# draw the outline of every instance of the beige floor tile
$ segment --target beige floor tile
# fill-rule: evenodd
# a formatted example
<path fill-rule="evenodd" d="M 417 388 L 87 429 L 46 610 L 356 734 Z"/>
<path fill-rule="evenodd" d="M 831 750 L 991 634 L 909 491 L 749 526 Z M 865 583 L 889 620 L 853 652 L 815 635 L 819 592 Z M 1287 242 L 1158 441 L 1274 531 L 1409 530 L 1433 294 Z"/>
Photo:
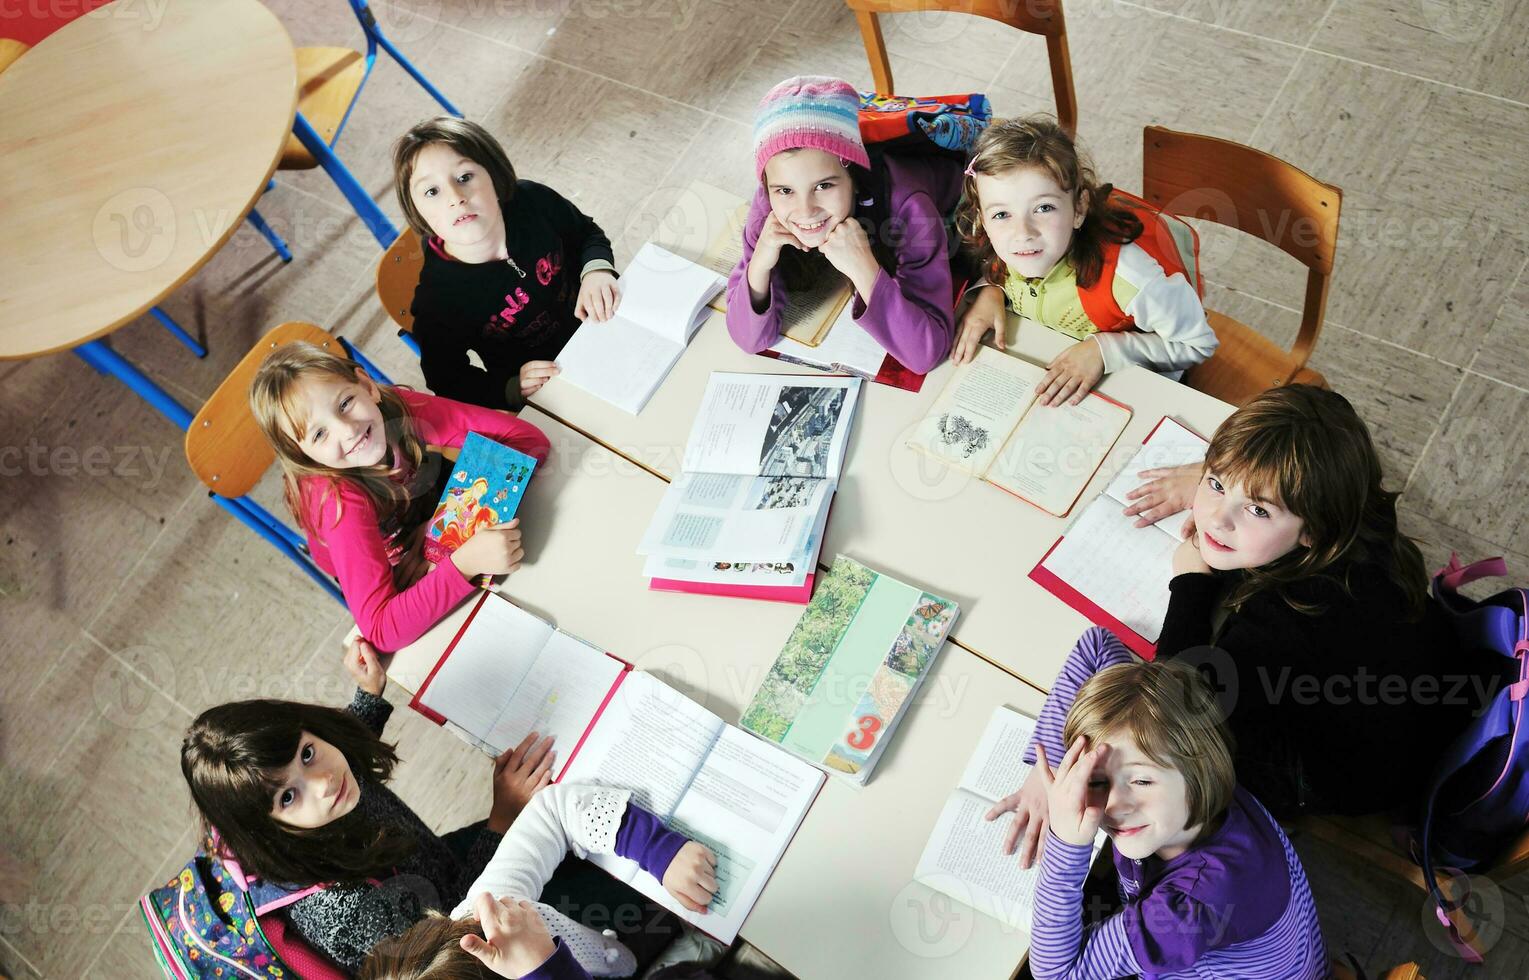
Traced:
<path fill-rule="evenodd" d="M 751 127 L 760 101 L 775 84 L 797 75 L 825 75 L 841 78 L 860 91 L 873 89 L 872 76 L 854 17 L 843 4 L 809 2 L 798 5 L 774 31 L 756 40 L 737 71 L 724 88 L 724 95 L 708 108 L 733 121 Z M 894 86 L 905 91 L 903 73 L 912 84 L 922 59 L 893 55 Z"/>
<path fill-rule="evenodd" d="M 752 135 L 748 126 L 717 116 L 707 119 L 693 142 L 662 181 L 638 202 L 622 235 L 614 242 L 618 266 L 625 262 L 646 242 L 652 240 L 680 254 L 699 254 L 709 243 L 708 229 L 727 216 L 710 214 L 710 201 L 690 191 L 693 184 L 702 183 L 748 200 L 754 191 Z"/>
<path fill-rule="evenodd" d="M 1429 446 L 1408 489 L 1408 506 L 1422 515 L 1500 547 L 1522 542 L 1529 527 L 1529 426 L 1529 393 L 1468 373 L 1450 410 Z"/>
<path fill-rule="evenodd" d="M 1511 218 L 1529 208 L 1529 164 L 1523 152 L 1525 132 L 1529 130 L 1529 106 L 1508 104 L 1495 99 L 1438 86 L 1429 86 L 1428 98 L 1420 114 L 1416 135 L 1403 146 L 1392 179 L 1376 184 L 1388 199 L 1404 203 L 1449 207 L 1457 211 L 1482 211 L 1484 218 L 1494 218 L 1520 233 L 1521 224 Z"/>
<path fill-rule="evenodd" d="M 415 48 L 428 43 L 443 25 L 456 28 L 509 44 L 529 52 L 538 52 L 554 36 L 558 24 L 569 9 L 583 0 L 387 0 L 372 5 L 378 12 L 378 20 L 384 32 L 413 61 Z"/>
<path fill-rule="evenodd" d="M 1401 348 L 1370 339 L 1343 328 L 1327 325 L 1309 363 L 1311 367 L 1323 374 L 1332 388 L 1347 398 L 1367 425 L 1381 460 L 1387 486 L 1398 490 L 1403 487 L 1447 405 L 1461 374 L 1460 369 Z"/>
<path fill-rule="evenodd" d="M 774 29 L 781 16 L 779 10 L 734 6 L 714 0 L 660 0 L 638 4 L 583 3 L 572 6 L 541 54 L 674 100 L 709 111 L 716 106 L 720 92 L 735 78 L 754 47 Z M 575 113 L 558 114 L 556 103 L 564 95 L 578 95 L 580 109 L 600 104 L 600 94 L 583 82 L 572 92 L 537 88 L 552 98 L 534 107 L 540 120 L 574 118 Z M 653 112 L 672 111 L 664 106 L 653 106 Z"/>
<path fill-rule="evenodd" d="M 1507 296 L 1481 344 L 1470 367 L 1474 370 L 1494 378 L 1522 388 L 1529 388 L 1529 323 L 1529 282 L 1525 278 L 1525 269 L 1518 273 L 1518 284 Z"/>
<path fill-rule="evenodd" d="M 1298 313 L 1230 287 L 1211 281 L 1206 284 L 1203 300 L 1205 307 L 1235 319 L 1288 350 L 1298 334 L 1302 316 Z M 1318 348 L 1322 343 L 1322 335 L 1318 336 Z"/>
<path fill-rule="evenodd" d="M 1404 493 L 1399 502 L 1399 517 L 1402 529 L 1418 546 L 1423 555 L 1426 569 L 1431 574 L 1447 564 L 1453 552 L 1465 563 L 1497 556 L 1505 557 L 1510 573 L 1507 582 L 1499 579 L 1482 580 L 1463 587 L 1463 594 L 1478 599 L 1485 598 L 1510 584 L 1522 581 L 1529 572 L 1529 554 L 1492 543 L 1423 515 L 1413 509 L 1413 493 Z M 1522 545 L 1522 540 L 1509 543 Z"/>
<path fill-rule="evenodd" d="M 995 77 L 1015 49 L 1017 40 L 1030 36 L 1006 24 L 958 11 L 926 10 L 912 13 L 880 16 L 879 20 L 894 82 L 893 89 L 898 94 L 921 95 L 976 91 L 954 81 L 957 76 L 980 78 L 984 85 Z M 904 72 L 910 64 L 939 65 L 943 63 L 953 82 L 949 86 L 919 87 L 922 80 Z M 847 33 L 860 40 L 858 25 L 851 15 Z M 787 23 L 795 23 L 804 5 L 798 5 Z M 820 8 L 831 10 L 843 4 L 823 3 Z M 1045 42 L 1037 41 L 1043 52 Z"/>
<path fill-rule="evenodd" d="M 1210 24 L 1304 46 L 1334 0 L 1292 0 L 1282 3 L 1268 3 L 1263 0 L 1136 0 L 1142 5 Z"/>
<path fill-rule="evenodd" d="M 593 76 L 584 70 L 541 60 L 530 67 L 519 83 L 537 98 L 508 98 L 484 123 L 502 137 L 521 175 L 554 187 L 593 219 L 612 237 L 618 237 L 640 200 L 663 181 L 670 168 L 707 119 L 703 112 L 635 91 L 626 85 Z M 547 126 L 547 119 L 559 119 L 557 126 Z"/>
<path fill-rule="evenodd" d="M 1529 100 L 1529 70 L 1525 66 L 1525 55 L 1529 53 L 1529 6 L 1510 0 L 1348 0 L 1336 3 L 1311 46 L 1401 71 L 1519 101 Z"/>

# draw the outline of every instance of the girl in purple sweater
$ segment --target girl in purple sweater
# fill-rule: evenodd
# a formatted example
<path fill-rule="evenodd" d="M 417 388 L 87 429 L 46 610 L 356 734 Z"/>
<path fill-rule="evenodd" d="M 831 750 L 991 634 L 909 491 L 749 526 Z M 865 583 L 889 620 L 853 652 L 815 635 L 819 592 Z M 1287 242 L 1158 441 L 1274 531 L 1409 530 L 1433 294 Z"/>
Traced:
<path fill-rule="evenodd" d="M 1329 972 L 1315 908 L 1301 862 L 1277 823 L 1253 796 L 1237 786 L 1225 725 L 1216 699 L 1196 670 L 1185 663 L 1133 664 L 1123 646 L 1104 630 L 1092 630 L 1078 645 L 1097 670 L 1079 690 L 1059 684 L 1046 704 L 1033 746 L 1035 773 L 1046 792 L 1049 827 L 1036 894 L 1029 965 L 1036 978 L 1235 977 L 1250 980 L 1318 980 Z M 1101 828 L 1111 840 L 1123 909 L 1101 921 L 1084 923 L 1083 890 L 1095 838 Z M 1056 739 L 1056 715 L 1071 701 L 1061 739 Z"/>
<path fill-rule="evenodd" d="M 961 184 L 960 166 L 945 159 L 887 158 L 874 170 L 858 129 L 858 95 L 846 81 L 818 76 L 800 76 L 779 83 L 762 99 L 755 122 L 755 163 L 759 182 L 744 230 L 744 253 L 727 286 L 727 327 L 737 345 L 754 354 L 778 342 L 788 291 L 805 290 L 837 271 L 854 285 L 853 315 L 858 324 L 905 368 L 923 375 L 940 363 L 949 351 L 953 334 L 953 290 L 944 217 L 958 201 Z"/>

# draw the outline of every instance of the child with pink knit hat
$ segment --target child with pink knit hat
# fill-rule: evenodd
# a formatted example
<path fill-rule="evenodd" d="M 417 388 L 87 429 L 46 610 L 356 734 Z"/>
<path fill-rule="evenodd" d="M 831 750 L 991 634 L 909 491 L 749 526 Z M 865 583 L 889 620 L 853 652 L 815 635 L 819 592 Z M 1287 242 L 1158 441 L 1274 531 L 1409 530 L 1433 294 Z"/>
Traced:
<path fill-rule="evenodd" d="M 922 375 L 938 365 L 949 352 L 953 334 L 953 287 L 944 217 L 960 199 L 961 166 L 934 156 L 885 156 L 874 168 L 858 129 L 858 95 L 846 81 L 818 76 L 799 76 L 779 83 L 766 94 L 757 111 L 754 137 L 756 174 L 759 180 L 744 231 L 744 256 L 728 281 L 727 326 L 735 342 L 750 353 L 765 350 L 779 340 L 787 290 L 805 289 L 836 271 L 850 281 L 855 291 L 853 315 L 858 324 L 903 366 Z"/>

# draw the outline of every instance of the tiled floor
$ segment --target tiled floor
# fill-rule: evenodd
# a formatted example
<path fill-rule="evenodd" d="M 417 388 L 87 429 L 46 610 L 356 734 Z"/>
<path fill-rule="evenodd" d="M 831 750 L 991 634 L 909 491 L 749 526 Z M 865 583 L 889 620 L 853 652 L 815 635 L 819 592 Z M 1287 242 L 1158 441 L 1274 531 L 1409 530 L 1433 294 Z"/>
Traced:
<path fill-rule="evenodd" d="M 1407 527 L 1435 563 L 1454 548 L 1469 556 L 1506 553 L 1520 582 L 1529 572 L 1529 280 L 1529 236 L 1516 218 L 1529 207 L 1529 5 L 1511 0 L 1072 0 L 1067 6 L 1082 131 L 1108 180 L 1139 189 L 1141 126 L 1153 123 L 1240 140 L 1278 154 L 1346 190 L 1330 315 L 1313 362 L 1359 409 L 1374 430 Z M 0 961 L 18 976 L 155 976 L 131 903 L 191 850 L 191 823 L 176 763 L 179 732 L 196 711 L 223 700 L 260 694 L 337 702 L 347 693 L 336 655 L 345 617 L 287 563 L 210 503 L 184 464 L 179 435 L 137 400 L 69 355 L 0 365 L 0 446 L 23 450 L 22 472 L 0 479 L 2 651 L 0 655 Z M 836 73 L 865 88 L 871 81 L 853 19 L 836 0 L 378 0 L 378 18 L 434 81 L 503 140 L 521 175 L 551 183 L 603 223 L 624 263 L 693 178 L 747 193 L 751 108 L 769 84 L 795 72 Z M 377 248 L 323 175 L 287 174 L 259 206 L 298 255 L 284 267 L 247 226 L 164 306 L 207 340 L 211 355 L 198 363 L 146 319 L 118 331 L 112 342 L 189 404 L 199 404 L 260 333 L 286 319 L 310 319 L 356 340 L 398 380 L 422 381 L 371 294 Z M 961 15 L 919 14 L 884 21 L 898 89 L 911 93 L 987 90 L 1002 115 L 1049 108 L 1052 90 L 1042 41 Z M 1333 848 L 1302 840 L 1332 950 L 1353 952 L 1370 970 L 1405 958 L 1423 959 L 1429 978 L 1468 975 L 1437 946 L 1419 894 L 1388 881 Z M 399 791 L 443 830 L 482 814 L 488 802 L 487 765 L 441 730 L 399 711 L 392 732 L 403 748 Z M 1210 231 L 1204 244 L 1213 305 L 1286 340 L 1297 324 L 1303 277 L 1294 263 L 1249 240 Z M 430 100 L 384 59 L 340 148 L 364 185 L 394 217 L 387 148 L 404 126 L 434 112 Z M 356 43 L 360 32 L 339 0 L 272 0 L 296 44 Z M 1529 945 L 1523 887 L 1497 896 L 1504 928 L 1481 976 L 1520 976 Z M 94 447 L 110 454 L 110 467 L 84 467 Z M 256 496 L 275 510 L 278 489 L 269 479 Z"/>

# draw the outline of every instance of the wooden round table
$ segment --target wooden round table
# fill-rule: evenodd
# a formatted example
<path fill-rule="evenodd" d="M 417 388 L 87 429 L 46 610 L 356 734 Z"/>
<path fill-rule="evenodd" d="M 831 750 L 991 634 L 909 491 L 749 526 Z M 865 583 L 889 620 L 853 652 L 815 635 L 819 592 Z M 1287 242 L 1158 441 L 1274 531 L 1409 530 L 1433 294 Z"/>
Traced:
<path fill-rule="evenodd" d="M 0 203 L 6 233 L 0 237 L 0 359 L 19 359 L 72 348 L 99 369 L 116 373 L 126 362 L 95 341 L 142 314 L 186 280 L 226 241 L 266 187 L 292 126 L 297 96 L 296 52 L 284 27 L 258 0 L 181 0 L 159 7 L 115 2 L 74 21 L 36 45 L 0 76 Z"/>

